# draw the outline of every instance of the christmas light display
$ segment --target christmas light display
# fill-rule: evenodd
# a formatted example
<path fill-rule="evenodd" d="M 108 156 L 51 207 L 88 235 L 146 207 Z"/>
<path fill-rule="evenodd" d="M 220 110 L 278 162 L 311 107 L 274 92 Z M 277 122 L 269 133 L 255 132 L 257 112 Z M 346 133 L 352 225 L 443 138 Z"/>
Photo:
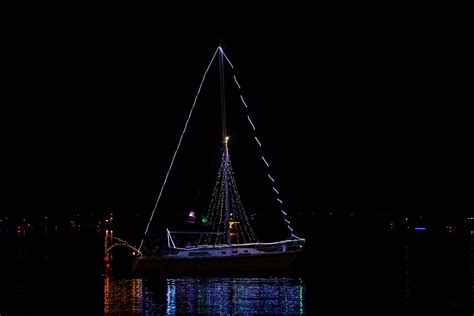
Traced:
<path fill-rule="evenodd" d="M 200 236 L 197 244 L 204 245 L 208 244 L 218 245 L 225 244 L 226 223 L 224 219 L 225 209 L 224 205 L 225 193 L 224 181 L 226 177 L 229 185 L 228 189 L 230 205 L 232 212 L 231 220 L 233 223 L 232 229 L 235 243 L 247 243 L 256 242 L 257 239 L 249 220 L 244 207 L 241 201 L 231 163 L 230 154 L 224 152 L 221 160 L 220 167 L 214 188 L 207 214 L 213 232 L 221 233 L 223 234 L 208 234 L 204 237 Z"/>
<path fill-rule="evenodd" d="M 280 197 L 279 191 L 272 185 L 273 190 L 276 194 L 276 200 L 281 204 L 282 208 L 280 211 L 286 223 L 291 236 L 296 239 L 301 239 L 293 234 L 293 230 L 291 226 L 291 222 L 287 219 L 287 213 L 283 209 L 283 203 Z M 247 118 L 249 123 L 250 124 L 254 134 L 254 138 L 262 151 L 262 144 L 258 139 L 256 133 L 256 129 L 254 124 L 250 118 L 249 114 L 247 114 Z M 220 47 L 221 51 L 227 61 L 231 67 L 234 72 L 235 70 L 233 66 L 228 57 Z M 270 166 L 261 151 L 261 158 L 265 164 L 268 169 L 270 169 Z M 240 93 L 240 98 L 246 110 L 248 110 L 248 106 L 244 99 Z M 234 80 L 239 90 L 241 90 L 241 87 L 237 80 L 236 74 L 233 74 Z M 268 173 L 269 179 L 274 183 L 275 181 L 273 177 Z"/>
<path fill-rule="evenodd" d="M 194 109 L 199 95 L 208 72 L 216 56 L 219 49 L 222 50 L 219 46 L 214 53 L 204 73 L 202 78 L 197 92 L 194 99 L 193 104 L 190 111 L 182 132 L 179 139 L 178 144 L 173 155 L 170 165 L 168 169 L 157 199 L 151 215 L 146 227 L 144 234 L 146 236 L 149 229 L 150 224 L 153 218 L 161 197 L 168 178 L 170 171 L 171 170 L 178 151 L 180 147 L 183 137 L 187 129 L 187 127 Z M 145 237 L 140 241 L 139 251 L 142 248 Z"/>

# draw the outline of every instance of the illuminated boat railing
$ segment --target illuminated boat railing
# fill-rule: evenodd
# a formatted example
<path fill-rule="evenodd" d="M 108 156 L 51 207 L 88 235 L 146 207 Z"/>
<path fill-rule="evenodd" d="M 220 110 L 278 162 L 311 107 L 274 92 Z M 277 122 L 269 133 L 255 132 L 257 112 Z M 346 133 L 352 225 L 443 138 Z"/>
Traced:
<path fill-rule="evenodd" d="M 175 253 L 178 251 L 197 251 L 203 249 L 213 249 L 236 248 L 246 248 L 255 249 L 261 252 L 283 252 L 300 250 L 303 246 L 305 242 L 305 239 L 297 237 L 293 237 L 292 239 L 274 242 L 257 242 L 253 243 L 231 244 L 232 245 L 224 244 L 202 244 L 194 245 L 186 247 L 181 247 L 177 246 L 172 234 L 188 234 L 192 235 L 209 234 L 221 234 L 223 233 L 211 232 L 193 232 L 171 231 L 167 230 L 168 249 L 169 249 L 168 253 Z"/>

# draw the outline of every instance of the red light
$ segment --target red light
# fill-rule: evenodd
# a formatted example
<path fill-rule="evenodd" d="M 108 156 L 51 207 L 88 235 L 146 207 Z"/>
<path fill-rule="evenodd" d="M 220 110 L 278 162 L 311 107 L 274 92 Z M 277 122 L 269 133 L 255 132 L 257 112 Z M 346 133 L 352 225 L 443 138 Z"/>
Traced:
<path fill-rule="evenodd" d="M 107 270 L 108 269 L 110 268 L 110 264 L 108 262 L 106 265 Z"/>
<path fill-rule="evenodd" d="M 107 261 L 105 262 L 109 261 L 109 257 L 107 256 L 105 256 L 104 259 L 104 261 Z"/>

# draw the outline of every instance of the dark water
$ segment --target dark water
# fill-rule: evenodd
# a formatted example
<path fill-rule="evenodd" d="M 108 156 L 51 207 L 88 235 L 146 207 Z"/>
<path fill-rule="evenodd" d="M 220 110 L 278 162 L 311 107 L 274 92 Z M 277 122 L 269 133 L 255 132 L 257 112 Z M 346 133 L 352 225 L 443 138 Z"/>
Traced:
<path fill-rule="evenodd" d="M 470 262 L 474 260 L 470 252 L 472 235 L 469 229 L 459 229 L 450 235 L 442 230 L 435 232 L 392 232 L 355 225 L 339 226 L 328 222 L 317 227 L 307 238 L 307 245 L 294 270 L 285 275 L 238 277 L 152 279 L 130 274 L 128 253 L 117 251 L 109 274 L 105 273 L 103 258 L 103 236 L 96 232 L 63 232 L 45 235 L 34 233 L 22 235 L 2 233 L 0 237 L 1 264 L 0 277 L 0 315 L 49 315 L 54 314 L 109 315 L 201 314 L 298 314 L 337 315 L 343 313 L 377 313 L 381 315 L 433 314 L 454 315 L 472 315 L 472 285 Z"/>

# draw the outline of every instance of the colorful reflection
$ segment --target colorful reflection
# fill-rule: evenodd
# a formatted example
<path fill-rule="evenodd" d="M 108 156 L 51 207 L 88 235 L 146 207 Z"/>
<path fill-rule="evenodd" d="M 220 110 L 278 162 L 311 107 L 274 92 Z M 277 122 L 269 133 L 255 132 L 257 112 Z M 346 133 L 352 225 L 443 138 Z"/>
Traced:
<path fill-rule="evenodd" d="M 115 278 L 106 274 L 104 281 L 104 314 L 143 314 L 147 315 L 162 314 L 221 314 L 225 313 L 240 314 L 305 314 L 305 288 L 304 281 L 300 278 L 205 278 L 201 279 L 193 278 L 186 278 L 159 280 Z"/>
<path fill-rule="evenodd" d="M 299 278 L 222 278 L 200 279 L 186 278 L 182 279 L 167 279 L 167 302 L 166 314 L 192 313 L 201 314 L 213 314 L 232 313 L 243 314 L 254 313 L 261 314 L 301 314 L 305 312 L 304 301 L 304 281 Z"/>
<path fill-rule="evenodd" d="M 143 290 L 142 279 L 117 279 L 107 274 L 104 278 L 104 314 L 108 314 L 127 313 L 131 314 L 138 313 L 143 313 Z"/>

